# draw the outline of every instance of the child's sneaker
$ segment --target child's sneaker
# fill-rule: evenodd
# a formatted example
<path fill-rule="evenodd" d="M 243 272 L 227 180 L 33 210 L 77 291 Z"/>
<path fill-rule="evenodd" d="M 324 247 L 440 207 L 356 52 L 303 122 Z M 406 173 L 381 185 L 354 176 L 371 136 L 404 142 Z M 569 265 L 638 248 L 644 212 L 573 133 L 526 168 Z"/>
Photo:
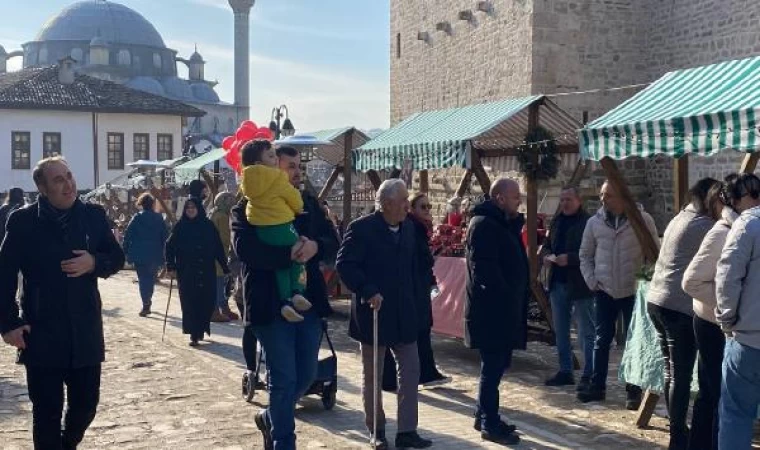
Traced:
<path fill-rule="evenodd" d="M 281 313 L 284 318 L 289 322 L 300 322 L 304 320 L 304 317 L 296 311 L 291 305 L 286 305 L 281 308 Z"/>
<path fill-rule="evenodd" d="M 312 307 L 312 303 L 307 300 L 306 298 L 299 294 L 295 294 L 292 298 L 291 301 L 293 305 L 297 311 L 302 312 L 308 311 Z"/>

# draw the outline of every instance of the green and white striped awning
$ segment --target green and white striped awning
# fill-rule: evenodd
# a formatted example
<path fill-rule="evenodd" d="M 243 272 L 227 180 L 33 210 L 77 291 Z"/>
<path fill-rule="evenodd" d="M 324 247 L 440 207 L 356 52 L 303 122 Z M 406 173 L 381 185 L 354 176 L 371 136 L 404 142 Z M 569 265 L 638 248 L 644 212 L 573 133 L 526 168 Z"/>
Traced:
<path fill-rule="evenodd" d="M 580 144 L 582 156 L 586 159 L 598 161 L 605 157 L 620 159 L 635 156 L 646 157 L 661 154 L 677 157 L 692 153 L 705 156 L 714 154 L 725 149 L 747 152 L 755 152 L 760 144 L 760 131 L 757 126 L 760 115 L 760 56 L 668 73 L 647 88 L 605 115 L 586 126 L 580 133 Z"/>
<path fill-rule="evenodd" d="M 423 112 L 411 116 L 353 151 L 354 168 L 358 171 L 379 170 L 404 167 L 406 161 L 411 161 L 413 170 L 439 169 L 450 167 L 468 167 L 470 148 L 510 148 L 522 144 L 528 129 L 528 106 L 541 100 L 540 124 L 553 133 L 555 137 L 576 142 L 578 124 L 555 105 L 539 95 L 449 109 Z"/>

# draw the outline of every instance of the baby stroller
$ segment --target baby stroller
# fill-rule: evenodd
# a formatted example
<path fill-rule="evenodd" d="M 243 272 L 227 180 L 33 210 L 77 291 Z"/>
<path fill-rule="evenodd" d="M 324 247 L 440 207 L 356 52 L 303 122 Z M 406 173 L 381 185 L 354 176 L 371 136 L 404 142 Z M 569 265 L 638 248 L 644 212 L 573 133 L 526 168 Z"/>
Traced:
<path fill-rule="evenodd" d="M 322 338 L 326 338 L 330 351 L 330 355 L 319 359 L 318 363 L 317 374 L 315 380 L 307 391 L 305 395 L 317 395 L 321 397 L 322 404 L 326 410 L 330 410 L 336 405 L 337 385 L 337 356 L 329 335 L 327 321 L 322 319 L 322 334 L 320 338 L 320 349 L 322 342 Z M 263 389 L 269 390 L 269 383 L 268 372 L 264 383 L 259 382 L 262 366 L 266 364 L 266 356 L 262 348 L 258 346 L 257 353 L 257 362 L 256 369 L 251 377 L 247 372 L 243 375 L 242 386 L 242 396 L 250 403 L 255 395 L 257 389 Z"/>

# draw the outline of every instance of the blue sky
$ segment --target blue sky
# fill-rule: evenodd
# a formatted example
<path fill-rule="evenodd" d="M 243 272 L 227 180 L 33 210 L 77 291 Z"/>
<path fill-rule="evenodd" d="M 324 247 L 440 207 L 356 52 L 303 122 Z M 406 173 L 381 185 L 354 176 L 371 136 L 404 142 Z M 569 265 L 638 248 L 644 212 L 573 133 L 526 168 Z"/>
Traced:
<path fill-rule="evenodd" d="M 389 0 L 257 0 L 252 12 L 251 27 L 251 101 L 252 119 L 259 124 L 268 123 L 272 106 L 287 104 L 296 129 L 303 132 L 352 125 L 366 129 L 388 127 L 389 118 Z M 206 78 L 220 81 L 217 90 L 223 100 L 232 102 L 234 97 L 232 12 L 226 0 L 118 0 L 123 4 L 139 12 L 154 24 L 168 46 L 179 51 L 180 56 L 188 57 L 197 43 L 199 51 L 206 61 Z M 75 0 L 26 0 L 3 5 L 3 26 L 0 30 L 0 42 L 9 52 L 20 48 L 20 44 L 33 39 L 44 22 Z M 20 58 L 15 58 L 8 69 L 15 70 L 20 66 Z M 187 77 L 187 69 L 180 65 L 180 76 Z"/>

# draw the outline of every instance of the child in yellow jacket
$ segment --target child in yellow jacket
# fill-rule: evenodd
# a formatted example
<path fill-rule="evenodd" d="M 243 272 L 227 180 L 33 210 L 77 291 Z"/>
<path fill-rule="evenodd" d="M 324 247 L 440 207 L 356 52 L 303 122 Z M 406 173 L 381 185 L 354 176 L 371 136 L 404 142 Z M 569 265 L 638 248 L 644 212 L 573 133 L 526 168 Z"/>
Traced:
<path fill-rule="evenodd" d="M 298 242 L 299 237 L 294 226 L 295 216 L 303 211 L 303 201 L 300 192 L 292 186 L 286 173 L 279 169 L 276 153 L 270 142 L 265 140 L 256 140 L 245 144 L 241 150 L 242 167 L 241 190 L 247 201 L 246 214 L 248 222 L 255 226 L 259 238 L 268 245 L 293 246 Z M 276 278 L 280 300 L 282 301 L 281 314 L 287 321 L 296 322 L 304 320 L 301 313 L 310 309 L 312 305 L 303 295 L 306 277 L 303 264 L 293 262 L 289 269 L 276 271 Z"/>

